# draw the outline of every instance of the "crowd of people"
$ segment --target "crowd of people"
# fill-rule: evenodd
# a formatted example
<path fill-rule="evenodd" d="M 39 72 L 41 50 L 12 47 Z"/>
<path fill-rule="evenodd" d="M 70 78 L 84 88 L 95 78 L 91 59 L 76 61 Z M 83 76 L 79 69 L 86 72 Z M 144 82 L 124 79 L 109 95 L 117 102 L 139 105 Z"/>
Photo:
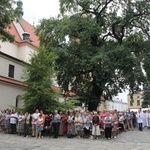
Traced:
<path fill-rule="evenodd" d="M 130 131 L 134 130 L 134 128 L 138 127 L 139 131 L 142 131 L 144 127 L 149 127 L 150 123 L 150 111 L 142 111 L 140 108 L 137 113 L 129 110 L 127 111 L 119 111 L 115 110 L 109 111 L 105 110 L 101 111 L 92 111 L 94 112 L 79 110 L 81 111 L 69 111 L 64 114 L 61 110 L 59 113 L 56 109 L 53 114 L 44 114 L 42 110 L 36 109 L 35 113 L 31 114 L 27 112 L 23 114 L 23 112 L 17 112 L 14 110 L 7 109 L 0 112 L 0 123 L 1 131 L 7 134 L 18 134 L 19 136 L 24 135 L 22 136 L 26 137 L 30 136 L 38 138 L 43 138 L 44 135 L 52 133 L 54 138 L 58 138 L 58 136 L 65 136 L 69 138 L 77 137 L 78 138 L 88 138 L 93 137 L 93 139 L 99 138 L 101 134 L 107 139 L 116 138 L 119 132 L 123 132 Z"/>

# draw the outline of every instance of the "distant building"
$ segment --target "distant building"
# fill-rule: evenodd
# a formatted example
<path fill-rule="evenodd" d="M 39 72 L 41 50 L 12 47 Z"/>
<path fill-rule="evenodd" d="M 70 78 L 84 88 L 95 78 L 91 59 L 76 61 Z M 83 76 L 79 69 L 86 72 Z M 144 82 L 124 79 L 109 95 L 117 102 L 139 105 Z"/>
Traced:
<path fill-rule="evenodd" d="M 98 110 L 104 110 L 102 109 L 111 110 L 117 109 L 117 111 L 122 111 L 126 110 L 124 111 L 128 110 L 128 103 L 124 102 L 118 98 L 113 98 L 113 100 L 111 101 L 102 101 L 100 107 L 99 105 Z"/>
<path fill-rule="evenodd" d="M 22 19 L 17 23 L 13 22 L 10 29 L 8 29 L 11 34 L 15 36 L 15 42 L 13 43 L 0 41 L 0 109 L 5 109 L 11 106 L 17 107 L 21 107 L 23 103 L 19 100 L 20 95 L 24 93 L 23 89 L 25 85 L 23 84 L 23 80 L 21 77 L 23 73 L 24 65 L 28 63 L 33 53 L 37 52 L 37 49 L 39 45 L 39 41 L 37 36 L 35 34 L 35 29 L 33 26 L 23 19 Z"/>
<path fill-rule="evenodd" d="M 142 107 L 143 97 L 143 91 L 138 91 L 134 94 L 133 95 L 133 101 L 130 96 L 129 94 L 128 96 L 128 108 L 131 109 L 137 109 Z"/>

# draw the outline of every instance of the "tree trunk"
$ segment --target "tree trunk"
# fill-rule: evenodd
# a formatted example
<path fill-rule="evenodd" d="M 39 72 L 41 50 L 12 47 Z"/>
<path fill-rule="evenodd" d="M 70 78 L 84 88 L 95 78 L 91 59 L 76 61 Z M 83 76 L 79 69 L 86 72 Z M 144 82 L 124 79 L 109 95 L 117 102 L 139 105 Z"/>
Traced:
<path fill-rule="evenodd" d="M 88 103 L 88 109 L 89 111 L 93 111 L 93 110 L 97 111 L 98 103 L 99 102 L 92 102 L 92 101 Z"/>
<path fill-rule="evenodd" d="M 102 95 L 103 91 L 99 86 L 98 87 L 94 79 L 93 80 L 93 85 L 92 94 L 94 98 L 94 100 L 91 99 L 88 103 L 88 110 L 91 111 L 95 110 L 96 112 L 99 102 L 100 104 L 101 99 L 100 99 Z"/>

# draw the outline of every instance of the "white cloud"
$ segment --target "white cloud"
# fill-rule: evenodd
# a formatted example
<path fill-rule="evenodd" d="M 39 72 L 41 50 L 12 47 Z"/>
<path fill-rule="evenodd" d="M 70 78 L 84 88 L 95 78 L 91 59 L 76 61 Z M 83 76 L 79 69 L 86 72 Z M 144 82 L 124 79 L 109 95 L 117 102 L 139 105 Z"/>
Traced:
<path fill-rule="evenodd" d="M 59 13 L 59 0 L 22 0 L 23 4 L 24 15 L 23 18 L 32 24 L 33 24 L 33 20 L 34 21 L 36 25 L 38 23 L 40 19 L 45 18 L 53 17 L 57 17 L 57 16 Z"/>

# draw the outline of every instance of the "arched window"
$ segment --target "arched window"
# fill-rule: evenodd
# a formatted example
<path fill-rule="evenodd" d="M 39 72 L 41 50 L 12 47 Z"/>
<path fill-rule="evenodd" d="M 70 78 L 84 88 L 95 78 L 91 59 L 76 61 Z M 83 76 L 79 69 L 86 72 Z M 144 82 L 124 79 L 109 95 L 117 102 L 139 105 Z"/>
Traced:
<path fill-rule="evenodd" d="M 16 108 L 22 108 L 23 106 L 23 100 L 21 99 L 21 95 L 18 95 L 16 98 Z"/>

